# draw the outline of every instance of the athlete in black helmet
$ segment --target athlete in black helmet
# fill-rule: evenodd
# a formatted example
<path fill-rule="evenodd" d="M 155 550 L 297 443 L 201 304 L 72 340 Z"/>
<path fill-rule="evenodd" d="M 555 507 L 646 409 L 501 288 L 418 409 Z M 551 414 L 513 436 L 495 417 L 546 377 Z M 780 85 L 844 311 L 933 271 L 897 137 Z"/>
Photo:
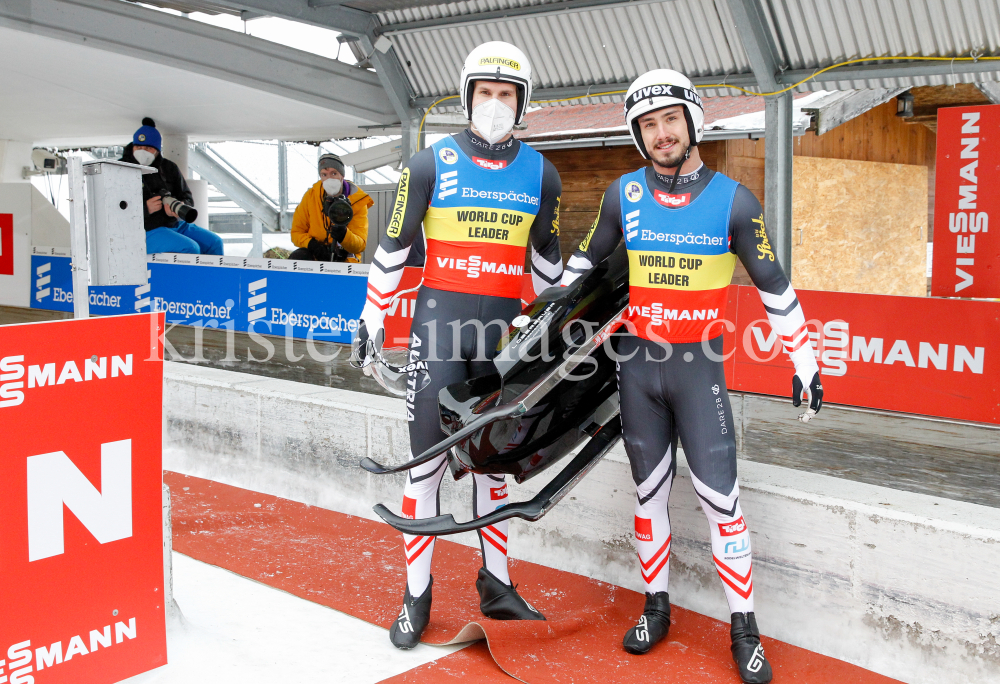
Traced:
<path fill-rule="evenodd" d="M 404 169 L 399 182 L 395 207 L 387 232 L 381 236 L 368 279 L 368 295 L 355 348 L 355 364 L 372 369 L 375 343 L 410 249 L 423 224 L 426 241 L 426 261 L 411 328 L 410 361 L 426 362 L 430 383 L 420 390 L 412 374 L 406 397 L 412 458 L 446 438 L 440 427 L 438 391 L 445 386 L 489 372 L 500 336 L 522 309 L 520 298 L 527 245 L 531 244 L 531 271 L 535 293 L 559 284 L 563 270 L 558 238 L 558 207 L 562 187 L 556 169 L 538 153 L 511 137 L 512 127 L 523 119 L 531 93 L 530 67 L 524 54 L 511 44 L 490 41 L 472 50 L 463 68 L 460 91 L 470 128 L 417 153 Z M 484 563 L 476 583 L 482 613 L 491 618 L 543 620 L 543 616 L 516 593 L 507 572 L 508 522 L 501 522 L 478 531 Z M 400 615 L 389 630 L 392 643 L 401 649 L 415 647 L 430 618 L 432 580 L 430 570 L 435 537 L 404 534 L 408 582 Z M 448 463 L 444 455 L 408 471 L 401 510 L 405 517 L 422 518 L 440 515 L 438 491 Z M 502 476 L 473 474 L 473 513 L 480 517 L 507 503 L 507 487 Z"/>
<path fill-rule="evenodd" d="M 749 531 L 740 507 L 733 419 L 722 364 L 722 337 L 727 291 L 738 255 L 761 295 L 770 322 L 794 363 L 793 404 L 799 407 L 803 391 L 807 396 L 806 421 L 821 408 L 822 388 L 802 309 L 772 250 L 764 225 L 760 203 L 744 186 L 703 166 L 696 146 L 702 137 L 704 116 L 700 100 L 689 80 L 677 71 L 651 70 L 632 83 L 625 100 L 625 117 L 637 148 L 653 164 L 617 179 L 605 193 L 593 228 L 567 264 L 564 285 L 608 256 L 624 236 L 629 257 L 630 289 L 626 334 L 618 345 L 620 407 L 626 448 L 636 488 L 635 536 L 647 600 L 640 620 L 624 637 L 623 646 L 629 653 L 644 654 L 668 634 L 671 610 L 667 590 L 671 544 L 668 499 L 675 473 L 678 436 L 682 442 L 696 492 L 709 522 L 713 556 L 731 611 L 732 654 L 744 683 L 761 684 L 771 681 L 771 668 L 765 657 L 755 619 Z"/>

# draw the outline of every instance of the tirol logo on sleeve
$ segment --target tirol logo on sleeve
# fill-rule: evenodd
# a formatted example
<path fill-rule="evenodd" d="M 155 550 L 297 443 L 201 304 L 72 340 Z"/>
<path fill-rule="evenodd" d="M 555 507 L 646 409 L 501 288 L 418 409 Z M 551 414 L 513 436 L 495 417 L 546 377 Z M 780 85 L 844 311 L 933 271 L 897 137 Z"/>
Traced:
<path fill-rule="evenodd" d="M 501 500 L 506 499 L 508 495 L 507 488 L 506 484 L 501 487 L 495 488 L 490 488 L 491 500 Z"/>
<path fill-rule="evenodd" d="M 737 520 L 730 523 L 719 523 L 719 531 L 722 536 L 734 536 L 740 534 L 746 530 L 746 524 L 742 516 Z"/>
<path fill-rule="evenodd" d="M 653 541 L 653 536 L 651 523 L 651 519 L 643 518 L 636 516 L 635 519 L 635 534 L 637 539 L 641 541 Z"/>

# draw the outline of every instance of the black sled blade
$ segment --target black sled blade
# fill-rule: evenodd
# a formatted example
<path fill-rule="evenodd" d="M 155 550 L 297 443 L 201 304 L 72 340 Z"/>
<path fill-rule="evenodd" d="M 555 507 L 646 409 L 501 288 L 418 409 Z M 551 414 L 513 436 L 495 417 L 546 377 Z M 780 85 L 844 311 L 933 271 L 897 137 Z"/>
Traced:
<path fill-rule="evenodd" d="M 483 414 L 470 422 L 468 425 L 457 431 L 423 453 L 401 465 L 393 467 L 384 466 L 367 457 L 363 458 L 360 462 L 360 466 L 367 471 L 376 474 L 386 474 L 402 472 L 413 468 L 429 461 L 446 452 L 452 447 L 467 438 L 486 425 L 497 420 L 509 417 L 523 412 L 524 408 L 521 404 L 515 403 Z"/>
<path fill-rule="evenodd" d="M 482 517 L 463 523 L 457 522 L 451 514 L 414 520 L 396 516 L 382 504 L 377 504 L 373 510 L 392 527 L 407 534 L 427 536 L 442 536 L 474 530 L 516 517 L 530 521 L 537 521 L 553 507 L 599 462 L 622 436 L 621 416 L 615 416 L 597 433 L 568 465 L 531 500 L 508 504 Z"/>

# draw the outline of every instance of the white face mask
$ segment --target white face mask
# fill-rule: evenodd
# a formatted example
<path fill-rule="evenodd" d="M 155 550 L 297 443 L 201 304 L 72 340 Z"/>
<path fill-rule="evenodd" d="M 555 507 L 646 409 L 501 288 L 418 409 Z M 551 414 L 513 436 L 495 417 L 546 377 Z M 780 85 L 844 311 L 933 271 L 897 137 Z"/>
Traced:
<path fill-rule="evenodd" d="M 515 121 L 515 114 L 513 110 L 498 99 L 491 99 L 480 104 L 473 109 L 471 120 L 477 132 L 491 144 L 495 144 L 504 138 L 513 128 Z"/>
<path fill-rule="evenodd" d="M 331 178 L 327 178 L 322 181 L 322 185 L 326 193 L 331 196 L 335 196 L 340 194 L 343 188 L 343 182 L 341 179 Z"/>
<path fill-rule="evenodd" d="M 134 150 L 133 155 L 139 164 L 145 166 L 151 166 L 156 157 L 156 154 L 145 150 Z"/>

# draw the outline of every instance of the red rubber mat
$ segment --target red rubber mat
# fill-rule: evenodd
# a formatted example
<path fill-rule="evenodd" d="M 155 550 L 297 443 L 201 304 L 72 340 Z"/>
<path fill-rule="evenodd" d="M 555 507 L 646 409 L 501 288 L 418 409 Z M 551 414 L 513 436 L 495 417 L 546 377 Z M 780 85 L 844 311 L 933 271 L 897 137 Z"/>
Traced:
<path fill-rule="evenodd" d="M 516 681 L 504 672 L 496 663 L 490 653 L 489 647 L 485 641 L 480 641 L 468 647 L 393 677 L 383 680 L 379 684 L 448 684 L 452 682 L 464 684 L 510 684 Z"/>
<path fill-rule="evenodd" d="M 440 538 L 434 553 L 434 608 L 423 641 L 434 645 L 486 637 L 491 655 L 506 673 L 531 684 L 595 683 L 663 677 L 688 684 L 739 683 L 729 652 L 729 625 L 674 606 L 670 638 L 645 657 L 630 656 L 620 647 L 621 637 L 642 611 L 642 594 L 529 562 L 511 560 L 510 573 L 520 593 L 549 619 L 545 622 L 503 622 L 482 617 L 474 584 L 480 562 L 478 551 Z M 167 472 L 164 478 L 172 493 L 174 550 L 386 628 L 396 617 L 406 575 L 401 535 L 384 524 L 206 480 Z M 775 672 L 774 682 L 837 682 L 841 684 L 884 684 L 895 681 L 852 665 L 765 637 L 764 645 Z M 430 664 L 405 675 L 417 677 L 425 669 L 428 678 L 397 681 L 447 681 L 450 674 L 461 675 L 464 681 L 495 681 L 470 652 L 464 659 L 451 656 L 436 667 Z M 479 679 L 465 679 L 462 668 Z"/>

